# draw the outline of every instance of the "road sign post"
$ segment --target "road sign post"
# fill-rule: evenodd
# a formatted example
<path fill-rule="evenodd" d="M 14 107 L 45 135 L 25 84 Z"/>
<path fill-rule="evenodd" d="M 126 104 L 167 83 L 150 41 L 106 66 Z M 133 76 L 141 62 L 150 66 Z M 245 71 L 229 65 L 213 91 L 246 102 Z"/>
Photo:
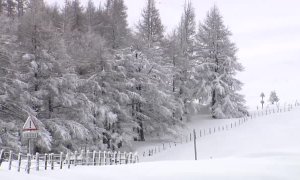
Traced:
<path fill-rule="evenodd" d="M 28 139 L 28 154 L 29 154 L 33 153 L 31 151 L 32 146 L 31 143 L 31 139 L 36 139 L 38 136 L 38 129 L 36 125 L 36 117 L 35 117 L 31 115 L 27 118 L 27 119 L 23 126 L 23 138 Z"/>

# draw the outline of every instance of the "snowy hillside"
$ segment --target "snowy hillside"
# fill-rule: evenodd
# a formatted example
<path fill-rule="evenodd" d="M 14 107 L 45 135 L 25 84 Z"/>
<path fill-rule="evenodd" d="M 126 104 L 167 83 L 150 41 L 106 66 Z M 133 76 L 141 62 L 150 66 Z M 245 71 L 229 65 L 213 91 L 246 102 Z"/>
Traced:
<path fill-rule="evenodd" d="M 17 179 L 44 180 L 62 180 L 69 179 L 76 180 L 87 179 L 91 180 L 102 179 L 170 179 L 203 179 L 209 180 L 224 179 L 252 179 L 271 179 L 289 179 L 294 180 L 300 177 L 300 145 L 299 141 L 300 133 L 300 122 L 298 117 L 300 116 L 300 108 L 298 107 L 291 111 L 274 114 L 251 119 L 242 125 L 227 131 L 223 131 L 198 139 L 197 143 L 199 160 L 194 162 L 193 143 L 184 143 L 150 157 L 141 158 L 141 163 L 130 165 L 122 165 L 95 167 L 75 167 L 68 170 L 61 170 L 34 172 L 27 176 L 24 172 L 18 173 L 13 171 L 9 171 L 3 167 L 0 171 L 0 179 L 7 179 L 12 180 Z M 199 121 L 197 115 L 191 124 L 192 128 L 200 129 L 206 126 L 207 122 L 203 120 Z M 234 120 L 216 120 L 212 123 L 215 125 L 227 123 Z"/>
<path fill-rule="evenodd" d="M 249 119 L 246 123 L 236 128 L 229 129 L 228 131 L 221 131 L 208 136 L 201 137 L 197 142 L 198 154 L 198 158 L 203 159 L 208 159 L 236 157 L 252 157 L 275 156 L 279 156 L 289 154 L 300 153 L 300 145 L 299 141 L 300 133 L 300 122 L 298 118 L 300 115 L 300 110 L 298 107 L 291 111 L 257 117 L 253 119 Z M 172 148 L 166 151 L 144 159 L 145 161 L 168 160 L 190 160 L 194 159 L 193 148 L 193 142 L 180 144 L 176 148 Z M 194 129 L 198 130 L 212 127 L 216 127 L 235 122 L 237 122 L 237 119 L 219 120 L 198 120 L 203 117 L 196 116 L 191 124 L 189 124 L 190 129 Z"/>

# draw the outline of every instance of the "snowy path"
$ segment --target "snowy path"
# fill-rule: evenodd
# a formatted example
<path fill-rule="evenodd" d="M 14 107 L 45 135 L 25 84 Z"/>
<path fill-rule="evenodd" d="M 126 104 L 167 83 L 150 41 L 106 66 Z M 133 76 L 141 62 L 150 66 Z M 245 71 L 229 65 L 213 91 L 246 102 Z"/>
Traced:
<path fill-rule="evenodd" d="M 300 108 L 298 107 L 289 112 L 270 115 L 253 119 L 238 127 L 230 130 L 220 132 L 198 139 L 198 151 L 199 161 L 193 161 L 193 144 L 189 143 L 181 144 L 174 148 L 162 152 L 153 156 L 141 159 L 144 161 L 148 161 L 137 164 L 94 167 L 73 167 L 69 170 L 40 171 L 42 172 L 32 171 L 32 174 L 28 175 L 23 172 L 19 173 L 2 168 L 0 171 L 0 179 L 7 180 L 68 180 L 66 179 L 79 180 L 85 179 L 92 180 L 97 180 L 101 179 L 106 180 L 126 179 L 135 180 L 163 180 L 167 179 L 178 180 L 202 179 L 209 180 L 222 180 L 226 179 L 235 180 L 296 180 L 300 178 Z M 191 128 L 199 129 L 208 126 L 208 121 L 203 121 L 199 122 L 196 117 L 191 125 Z M 210 121 L 209 126 L 213 124 L 218 125 L 230 120 L 220 120 L 212 122 Z"/>

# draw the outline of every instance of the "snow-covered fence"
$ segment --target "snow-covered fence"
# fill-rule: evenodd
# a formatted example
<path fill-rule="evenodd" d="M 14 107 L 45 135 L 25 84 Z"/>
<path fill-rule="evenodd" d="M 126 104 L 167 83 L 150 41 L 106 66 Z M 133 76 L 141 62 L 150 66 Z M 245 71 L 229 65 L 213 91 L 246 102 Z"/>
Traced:
<path fill-rule="evenodd" d="M 12 151 L 7 151 L 1 148 L 0 155 L 0 167 L 2 164 L 2 162 L 7 162 L 8 168 L 10 170 L 15 169 L 19 172 L 22 170 L 24 170 L 29 174 L 32 169 L 37 171 L 44 170 L 52 169 L 50 170 L 59 169 L 63 169 L 67 168 L 69 169 L 73 166 L 79 166 L 77 165 L 86 166 L 98 166 L 109 165 L 126 164 L 130 164 L 139 162 L 139 158 L 137 153 L 116 152 L 116 151 L 112 152 L 108 151 L 85 151 L 87 152 L 81 151 L 79 154 L 76 150 L 73 154 L 72 152 L 64 153 L 62 152 L 58 154 L 51 153 L 47 154 L 41 154 L 37 153 L 34 155 L 18 153 L 17 154 Z"/>

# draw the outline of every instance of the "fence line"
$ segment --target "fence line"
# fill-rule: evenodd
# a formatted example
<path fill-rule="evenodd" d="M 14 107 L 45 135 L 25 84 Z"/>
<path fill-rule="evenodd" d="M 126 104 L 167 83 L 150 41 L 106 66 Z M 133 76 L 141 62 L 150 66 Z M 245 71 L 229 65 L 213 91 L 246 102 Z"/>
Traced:
<path fill-rule="evenodd" d="M 217 126 L 204 128 L 194 132 L 200 132 L 198 136 L 197 135 L 198 133 L 195 133 L 194 139 L 195 138 L 201 138 L 205 136 L 212 135 L 218 132 L 227 131 L 231 130 L 244 124 L 250 120 L 264 116 L 265 116 L 277 113 L 282 113 L 291 111 L 294 107 L 296 107 L 300 106 L 300 102 L 299 104 L 297 100 L 294 104 L 290 104 L 282 106 L 284 107 L 280 107 L 269 109 L 269 108 L 262 110 L 258 110 L 249 114 L 248 116 L 245 116 L 237 119 L 236 121 L 221 125 Z M 179 141 L 175 141 L 163 143 L 159 145 L 155 146 L 143 151 L 142 155 L 143 157 L 152 156 L 156 154 L 176 146 L 178 144 L 183 144 L 185 138 L 185 143 L 188 143 L 193 141 L 193 137 L 192 139 L 194 129 L 189 134 L 181 137 Z"/>
<path fill-rule="evenodd" d="M 108 151 L 85 151 L 87 152 L 81 151 L 80 155 L 76 150 L 74 153 L 70 152 L 66 153 L 66 154 L 62 152 L 58 154 L 51 153 L 47 154 L 42 154 L 36 153 L 35 155 L 18 153 L 17 154 L 12 151 L 6 151 L 3 149 L 1 149 L 0 154 L 0 167 L 3 161 L 8 162 L 8 170 L 16 169 L 19 173 L 21 170 L 25 170 L 29 174 L 32 169 L 37 171 L 44 170 L 52 169 L 50 170 L 59 169 L 65 169 L 65 168 L 69 169 L 73 166 L 79 166 L 77 165 L 86 166 L 98 166 L 123 164 L 127 164 L 138 163 L 139 159 L 138 154 L 130 152 L 129 153 L 117 151 L 112 152 Z"/>

